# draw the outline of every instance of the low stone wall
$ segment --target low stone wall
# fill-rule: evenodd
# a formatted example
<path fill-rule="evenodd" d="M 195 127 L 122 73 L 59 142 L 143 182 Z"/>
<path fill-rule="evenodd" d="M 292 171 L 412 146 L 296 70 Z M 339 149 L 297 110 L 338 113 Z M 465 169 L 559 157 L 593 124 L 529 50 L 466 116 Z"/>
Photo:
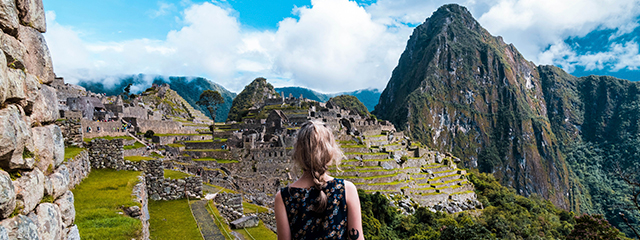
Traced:
<path fill-rule="evenodd" d="M 94 139 L 88 144 L 89 159 L 92 168 L 102 169 L 103 168 L 108 168 L 118 170 L 127 170 L 138 171 L 142 169 L 140 162 L 133 162 L 126 160 L 124 160 L 123 139 L 114 139 L 110 140 L 102 139 Z"/>
<path fill-rule="evenodd" d="M 233 221 L 240 218 L 244 216 L 243 213 L 244 212 L 242 204 L 242 194 L 227 193 L 221 192 L 216 195 L 214 199 L 215 204 L 216 203 L 221 215 L 229 222 Z"/>
<path fill-rule="evenodd" d="M 260 220 L 264 223 L 265 227 L 266 227 L 272 231 L 277 233 L 277 229 L 276 225 L 275 214 L 272 212 L 268 212 L 270 213 L 258 213 L 257 215 Z"/>
<path fill-rule="evenodd" d="M 123 156 L 143 156 L 147 154 L 147 152 L 146 147 L 141 147 L 139 148 L 133 149 L 129 149 L 123 150 Z"/>
<path fill-rule="evenodd" d="M 147 120 L 144 119 L 128 118 L 125 119 L 135 126 L 135 131 L 143 133 L 151 129 L 155 133 L 164 134 L 193 133 L 197 133 L 196 131 L 192 131 L 189 129 L 183 129 L 182 124 L 178 122 L 172 121 Z"/>
<path fill-rule="evenodd" d="M 82 180 L 88 176 L 91 170 L 91 164 L 90 164 L 88 152 L 84 150 L 74 157 L 67 160 L 66 164 L 69 171 L 69 188 L 73 188 L 77 185 L 81 183 Z"/>
<path fill-rule="evenodd" d="M 184 198 L 186 196 L 194 198 L 200 198 L 203 196 L 202 189 L 202 181 L 200 177 L 189 177 L 182 179 L 164 179 L 164 166 L 160 160 L 151 160 L 149 161 L 142 161 L 144 166 L 144 170 L 148 194 L 152 200 L 172 200 Z"/>
<path fill-rule="evenodd" d="M 133 189 L 133 194 L 135 197 L 137 202 L 141 203 L 141 209 L 139 218 L 142 224 L 142 239 L 149 239 L 150 235 L 149 228 L 149 221 L 150 217 L 148 209 L 148 199 L 146 183 L 144 176 L 139 176 L 139 182 Z"/>

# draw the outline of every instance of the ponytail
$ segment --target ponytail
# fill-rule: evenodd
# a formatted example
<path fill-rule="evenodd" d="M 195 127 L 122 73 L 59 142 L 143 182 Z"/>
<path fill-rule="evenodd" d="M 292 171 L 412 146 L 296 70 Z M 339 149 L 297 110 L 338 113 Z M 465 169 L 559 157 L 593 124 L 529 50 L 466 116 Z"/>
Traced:
<path fill-rule="evenodd" d="M 341 150 L 335 141 L 333 135 L 330 130 L 321 123 L 310 121 L 304 123 L 298 133 L 297 140 L 294 148 L 293 161 L 306 172 L 312 176 L 313 180 L 313 187 L 320 192 L 316 204 L 313 209 L 316 212 L 322 212 L 326 210 L 327 204 L 327 196 L 323 189 L 326 185 L 326 182 L 322 176 L 326 173 L 329 164 L 333 162 L 337 165 L 344 156 Z"/>

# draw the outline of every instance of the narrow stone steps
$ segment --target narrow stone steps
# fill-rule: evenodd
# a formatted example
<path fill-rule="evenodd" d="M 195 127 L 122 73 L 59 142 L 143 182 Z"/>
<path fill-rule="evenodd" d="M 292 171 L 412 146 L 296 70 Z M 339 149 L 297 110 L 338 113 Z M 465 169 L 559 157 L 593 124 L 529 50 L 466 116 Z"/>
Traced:
<path fill-rule="evenodd" d="M 190 204 L 193 214 L 200 230 L 204 240 L 225 240 L 225 238 L 213 220 L 212 216 L 208 212 L 206 208 L 207 202 L 206 200 L 198 200 Z"/>

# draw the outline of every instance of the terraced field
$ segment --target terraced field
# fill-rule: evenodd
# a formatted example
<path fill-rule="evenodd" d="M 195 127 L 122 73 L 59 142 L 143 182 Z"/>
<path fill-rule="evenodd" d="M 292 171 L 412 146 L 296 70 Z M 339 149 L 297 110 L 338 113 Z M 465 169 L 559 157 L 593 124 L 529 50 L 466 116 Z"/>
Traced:
<path fill-rule="evenodd" d="M 333 176 L 346 179 L 352 182 L 359 188 L 368 192 L 397 193 L 408 195 L 422 205 L 431 206 L 452 199 L 464 200 L 475 197 L 473 186 L 467 179 L 466 171 L 457 168 L 454 157 L 428 150 L 399 137 L 393 138 L 383 134 L 339 141 L 347 160 L 342 161 L 338 168 L 333 167 L 329 170 Z"/>

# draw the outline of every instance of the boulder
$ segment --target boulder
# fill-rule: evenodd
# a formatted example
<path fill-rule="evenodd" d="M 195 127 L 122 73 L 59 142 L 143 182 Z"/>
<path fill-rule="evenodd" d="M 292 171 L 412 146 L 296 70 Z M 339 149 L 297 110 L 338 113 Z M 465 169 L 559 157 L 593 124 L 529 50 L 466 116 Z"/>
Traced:
<path fill-rule="evenodd" d="M 76 225 L 73 225 L 72 227 L 65 229 L 66 235 L 67 236 L 66 239 L 69 240 L 78 240 L 82 239 L 80 237 L 79 231 Z"/>
<path fill-rule="evenodd" d="M 22 176 L 14 181 L 13 182 L 16 194 L 16 199 L 20 202 L 23 207 L 22 213 L 26 214 L 33 210 L 40 202 L 44 195 L 44 189 L 45 175 L 37 168 L 30 172 L 23 173 Z"/>
<path fill-rule="evenodd" d="M 10 178 L 9 174 L 4 171 L 0 170 L 0 217 L 5 218 L 9 216 L 13 211 L 16 205 L 16 195 L 14 186 Z"/>
<path fill-rule="evenodd" d="M 51 180 L 49 176 L 45 176 L 44 189 L 44 195 L 47 196 L 53 196 L 53 185 Z"/>
<path fill-rule="evenodd" d="M 131 217 L 136 218 L 137 218 L 142 215 L 142 212 L 140 207 L 138 206 L 132 206 L 130 207 L 125 207 L 123 210 L 125 214 Z"/>
<path fill-rule="evenodd" d="M 66 193 L 69 189 L 70 174 L 66 166 L 67 165 L 61 165 L 54 173 L 49 176 L 49 180 L 50 179 L 52 184 L 53 194 L 54 199 L 56 199 Z"/>
<path fill-rule="evenodd" d="M 24 60 L 25 67 L 29 73 L 34 74 L 38 79 L 40 83 L 48 84 L 52 82 L 55 77 L 53 70 L 53 66 L 49 50 L 44 37 L 40 32 L 30 27 L 20 26 L 18 29 L 18 39 L 22 42 L 26 49 L 27 55 L 25 55 Z"/>
<path fill-rule="evenodd" d="M 18 215 L 18 216 L 11 218 L 3 220 L 0 224 L 3 228 L 5 228 L 8 233 L 9 239 L 40 239 L 38 233 L 38 227 L 36 223 L 30 218 L 24 215 Z"/>
<path fill-rule="evenodd" d="M 61 214 L 61 218 L 65 227 L 72 225 L 75 219 L 75 215 L 76 213 L 74 205 L 74 196 L 72 192 L 68 191 L 64 194 L 57 200 L 55 202 L 59 207 Z"/>
<path fill-rule="evenodd" d="M 64 160 L 64 140 L 60 128 L 56 125 L 53 124 L 42 127 L 38 127 L 32 128 L 32 137 L 35 150 L 34 153 L 37 160 L 36 166 L 41 170 L 47 174 L 50 174 L 56 166 L 60 165 Z"/>
<path fill-rule="evenodd" d="M 26 74 L 23 70 L 10 68 L 6 68 L 5 66 L 1 66 L 6 69 L 7 76 L 5 80 L 6 85 L 4 90 L 5 92 L 5 101 L 16 103 L 20 103 L 27 98 L 26 89 Z M 0 64 L 6 63 L 6 59 L 4 59 Z"/>
<path fill-rule="evenodd" d="M 48 203 L 42 203 L 38 205 L 36 210 L 38 231 L 38 235 L 43 239 L 58 240 L 62 239 L 63 232 L 62 221 L 60 211 L 56 204 Z"/>
<path fill-rule="evenodd" d="M 10 33 L 15 34 L 20 24 L 19 21 L 19 16 L 15 0 L 0 0 L 0 30 Z"/>
<path fill-rule="evenodd" d="M 23 116 L 21 108 L 15 105 L 9 105 L 7 108 L 0 110 L 0 166 L 4 169 L 33 169 L 35 162 L 29 149 L 32 147 L 31 143 L 31 131 Z M 27 152 L 23 152 L 26 148 Z"/>
<path fill-rule="evenodd" d="M 21 23 L 25 25 L 30 26 L 36 29 L 42 33 L 46 32 L 46 27 L 45 14 L 43 6 L 42 0 L 16 0 L 18 10 Z"/>
<path fill-rule="evenodd" d="M 17 69 L 25 69 L 24 61 L 24 57 L 26 54 L 26 49 L 22 43 L 17 39 L 15 37 L 0 31 L 0 48 L 4 53 L 6 57 L 7 62 L 7 66 Z M 0 0 L 1 1 L 7 1 L 5 0 Z"/>
<path fill-rule="evenodd" d="M 244 228 L 254 227 L 258 226 L 259 222 L 259 218 L 254 215 L 250 215 L 252 216 L 246 216 L 235 220 L 230 223 L 230 227 L 233 229 L 237 229 Z"/>
<path fill-rule="evenodd" d="M 42 84 L 40 88 L 39 94 L 37 94 L 33 103 L 31 118 L 33 122 L 43 123 L 48 122 L 52 122 L 60 118 L 58 107 L 58 100 L 56 94 L 56 90 L 46 85 Z"/>

